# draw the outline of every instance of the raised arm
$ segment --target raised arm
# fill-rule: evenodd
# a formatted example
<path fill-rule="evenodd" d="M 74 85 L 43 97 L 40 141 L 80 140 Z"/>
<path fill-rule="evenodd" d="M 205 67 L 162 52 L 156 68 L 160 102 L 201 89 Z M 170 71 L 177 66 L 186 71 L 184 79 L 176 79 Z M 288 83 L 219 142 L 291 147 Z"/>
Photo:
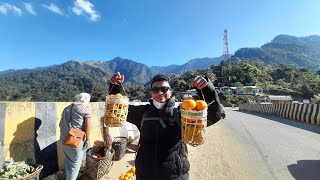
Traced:
<path fill-rule="evenodd" d="M 109 89 L 109 94 L 115 94 L 119 93 L 123 94 L 124 92 L 122 86 L 123 81 L 124 83 L 124 75 L 121 75 L 120 72 L 118 72 L 112 76 L 110 80 Z"/>
<path fill-rule="evenodd" d="M 129 122 L 136 125 L 139 129 L 140 128 L 140 124 L 142 117 L 147 105 L 141 105 L 135 106 L 133 105 L 129 105 L 127 120 L 127 122 Z M 123 94 L 124 92 L 122 86 L 123 81 L 124 83 L 124 75 L 121 75 L 120 72 L 117 72 L 116 74 L 111 77 L 110 81 L 109 90 L 109 94 L 115 94 L 119 93 Z"/>
<path fill-rule="evenodd" d="M 197 91 L 200 98 L 201 99 L 206 101 L 209 106 L 208 107 L 208 114 L 207 118 L 208 122 L 208 126 L 209 126 L 215 123 L 221 119 L 220 101 L 219 100 L 218 94 L 215 88 L 210 80 L 206 77 L 202 77 L 198 76 L 200 77 L 196 77 L 192 83 L 192 85 Z M 204 100 L 203 98 L 204 95 Z M 203 97 L 202 95 L 203 93 Z"/>

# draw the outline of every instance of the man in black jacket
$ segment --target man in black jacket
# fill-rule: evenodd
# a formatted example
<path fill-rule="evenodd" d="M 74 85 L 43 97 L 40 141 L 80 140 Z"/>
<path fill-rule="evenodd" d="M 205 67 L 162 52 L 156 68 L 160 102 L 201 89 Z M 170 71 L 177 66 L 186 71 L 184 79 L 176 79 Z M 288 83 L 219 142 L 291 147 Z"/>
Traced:
<path fill-rule="evenodd" d="M 179 108 L 175 108 L 175 100 L 172 96 L 172 92 L 169 83 L 170 79 L 166 76 L 160 74 L 153 77 L 151 84 L 151 94 L 152 98 L 149 102 L 149 104 L 137 106 L 129 106 L 127 121 L 136 125 L 140 132 L 139 148 L 135 162 L 136 170 L 136 176 L 137 180 L 188 180 L 190 165 L 187 156 L 186 147 L 182 140 L 181 131 L 181 126 Z M 213 124 L 221 118 L 220 111 L 220 104 L 217 92 L 216 91 L 210 80 L 202 77 L 196 77 L 191 84 L 197 91 L 200 97 L 204 96 L 204 100 L 209 104 L 208 111 L 208 126 Z M 110 94 L 121 93 L 121 85 L 125 77 L 118 72 L 110 79 Z"/>

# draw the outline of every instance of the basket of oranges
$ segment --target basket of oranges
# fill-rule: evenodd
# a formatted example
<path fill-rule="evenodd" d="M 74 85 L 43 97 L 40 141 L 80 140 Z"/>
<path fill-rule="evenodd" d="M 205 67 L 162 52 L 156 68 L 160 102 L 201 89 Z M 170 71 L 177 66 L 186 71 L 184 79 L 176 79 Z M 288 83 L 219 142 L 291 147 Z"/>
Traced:
<path fill-rule="evenodd" d="M 193 146 L 197 146 L 203 144 L 204 142 L 205 127 L 207 126 L 207 103 L 203 100 L 195 100 L 194 98 L 190 97 L 185 97 L 181 105 L 181 119 L 182 137 L 185 143 L 186 143 Z"/>
<path fill-rule="evenodd" d="M 114 95 L 113 94 L 109 95 L 106 96 L 105 111 L 104 122 L 106 126 L 111 127 L 122 127 L 127 118 L 128 111 L 129 99 L 127 96 L 123 96 L 122 94 L 118 93 Z"/>

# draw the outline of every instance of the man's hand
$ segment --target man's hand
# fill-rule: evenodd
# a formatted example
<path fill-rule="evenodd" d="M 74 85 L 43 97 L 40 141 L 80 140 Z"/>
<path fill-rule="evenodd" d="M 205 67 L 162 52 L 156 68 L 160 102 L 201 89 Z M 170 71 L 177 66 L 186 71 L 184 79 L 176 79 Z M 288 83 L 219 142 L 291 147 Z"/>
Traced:
<path fill-rule="evenodd" d="M 197 89 L 201 90 L 208 85 L 208 84 L 207 80 L 203 77 L 197 76 L 192 82 L 192 84 L 191 82 L 192 87 L 196 87 Z"/>
<path fill-rule="evenodd" d="M 110 82 L 115 85 L 119 85 L 119 84 L 123 83 L 124 79 L 124 75 L 121 75 L 120 72 L 117 72 L 116 74 L 111 77 Z"/>

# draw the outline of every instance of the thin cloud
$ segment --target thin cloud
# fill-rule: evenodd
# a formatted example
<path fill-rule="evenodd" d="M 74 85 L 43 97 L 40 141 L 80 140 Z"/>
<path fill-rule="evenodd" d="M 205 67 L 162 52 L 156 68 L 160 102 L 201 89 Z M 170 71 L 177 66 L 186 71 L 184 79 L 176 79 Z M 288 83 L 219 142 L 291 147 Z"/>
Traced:
<path fill-rule="evenodd" d="M 75 0 L 74 4 L 74 8 L 73 6 L 72 10 L 75 14 L 79 16 L 82 15 L 88 15 L 90 20 L 93 21 L 97 21 L 100 17 L 100 15 L 93 9 L 94 5 L 87 0 Z"/>
<path fill-rule="evenodd" d="M 25 8 L 29 13 L 33 15 L 37 15 L 37 14 L 33 9 L 33 7 L 31 3 L 24 3 Z"/>
<path fill-rule="evenodd" d="M 4 3 L 0 5 L 0 13 L 4 14 L 5 15 L 10 12 L 12 12 L 17 15 L 20 16 L 22 15 L 22 10 L 19 8 L 13 5 L 6 3 Z"/>
<path fill-rule="evenodd" d="M 46 5 L 42 5 L 42 6 L 55 13 L 62 15 L 64 15 L 62 11 L 61 11 L 59 7 L 52 3 L 48 6 Z"/>

